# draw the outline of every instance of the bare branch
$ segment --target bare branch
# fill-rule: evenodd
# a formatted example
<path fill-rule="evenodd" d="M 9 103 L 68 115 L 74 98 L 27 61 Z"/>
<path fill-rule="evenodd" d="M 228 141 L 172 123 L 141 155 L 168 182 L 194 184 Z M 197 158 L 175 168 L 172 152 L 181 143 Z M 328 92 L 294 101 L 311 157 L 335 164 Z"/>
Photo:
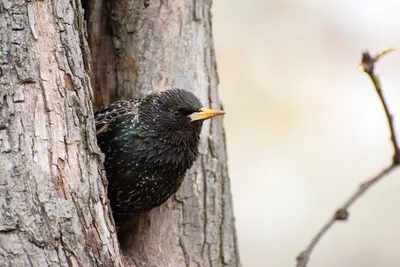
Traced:
<path fill-rule="evenodd" d="M 390 112 L 382 91 L 378 76 L 374 74 L 375 63 L 383 56 L 388 53 L 394 51 L 394 49 L 387 49 L 372 58 L 369 52 L 363 52 L 360 66 L 362 71 L 366 73 L 370 78 L 373 84 L 381 102 L 385 112 L 389 127 L 393 149 L 394 150 L 393 159 L 391 165 L 387 167 L 373 177 L 362 183 L 358 189 L 335 213 L 311 241 L 307 248 L 302 252 L 301 252 L 297 258 L 297 267 L 306 267 L 309 261 L 310 255 L 320 240 L 333 225 L 337 221 L 347 221 L 349 213 L 348 209 L 366 192 L 374 185 L 384 177 L 400 165 L 400 152 L 396 135 L 394 128 L 393 117 Z"/>
<path fill-rule="evenodd" d="M 332 217 L 321 229 L 318 233 L 312 240 L 308 247 L 302 252 L 300 254 L 297 258 L 297 267 L 306 267 L 309 260 L 309 257 L 311 253 L 320 240 L 332 226 L 336 221 L 346 221 L 348 218 L 348 208 L 361 196 L 371 187 L 379 181 L 399 165 L 391 164 L 390 166 L 384 169 L 379 173 L 362 184 L 354 194 L 347 200 L 343 206 L 338 209 Z"/>
<path fill-rule="evenodd" d="M 373 84 L 381 102 L 385 112 L 387 119 L 390 131 L 392 144 L 394 149 L 393 160 L 394 163 L 399 164 L 400 162 L 400 156 L 398 143 L 395 132 L 394 128 L 393 117 L 390 112 L 382 91 L 380 82 L 378 76 L 374 74 L 374 64 L 384 55 L 395 50 L 393 49 L 387 49 L 376 56 L 372 58 L 368 52 L 364 52 L 362 56 L 361 67 L 364 72 L 369 76 Z"/>

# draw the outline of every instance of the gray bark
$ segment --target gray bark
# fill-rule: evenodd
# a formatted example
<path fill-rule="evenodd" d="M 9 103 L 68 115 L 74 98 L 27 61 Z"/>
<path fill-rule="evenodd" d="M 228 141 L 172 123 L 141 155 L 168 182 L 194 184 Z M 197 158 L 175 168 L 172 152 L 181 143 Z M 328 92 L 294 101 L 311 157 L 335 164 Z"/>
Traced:
<path fill-rule="evenodd" d="M 218 80 L 212 35 L 211 14 L 211 1 L 203 0 L 178 0 L 174 1 L 162 0 L 120 0 L 114 1 L 92 0 L 89 24 L 89 42 L 93 56 L 92 66 L 93 72 L 91 76 L 98 106 L 120 98 L 142 97 L 154 91 L 159 91 L 171 88 L 181 88 L 193 91 L 207 107 L 222 108 L 217 91 Z M 196 163 L 187 175 L 181 188 L 175 196 L 162 206 L 153 210 L 148 217 L 142 218 L 123 250 L 124 256 L 134 266 L 240 266 L 227 165 L 225 141 L 222 119 L 218 118 L 205 123 L 202 134 L 201 155 Z"/>
<path fill-rule="evenodd" d="M 84 36 L 83 13 L 79 1 L 26 1 L 18 0 L 12 1 L 2 0 L 0 4 L 0 215 L 0 266 L 24 267 L 31 266 L 122 266 L 118 245 L 111 220 L 104 187 L 105 180 L 99 150 L 96 144 L 93 119 L 92 97 L 87 70 L 90 58 Z"/>
<path fill-rule="evenodd" d="M 105 2 L 101 0 L 83 1 L 88 9 L 89 42 L 92 53 L 91 58 L 85 39 L 83 13 L 79 0 L 28 1 L 18 0 L 11 1 L 1 0 L 0 6 L 0 266 L 123 266 L 107 201 L 101 155 L 95 141 L 92 101 L 98 106 L 122 98 L 141 97 L 151 92 L 176 87 L 192 90 L 207 107 L 221 108 L 217 92 L 217 78 L 211 26 L 211 2 L 199 0 L 190 1 L 120 0 Z M 240 266 L 226 158 L 225 138 L 221 119 L 216 119 L 205 124 L 202 135 L 201 156 L 188 174 L 179 192 L 168 202 L 141 219 L 124 250 L 125 259 L 133 266 Z M 91 78 L 95 93 L 93 97 L 88 76 L 88 66 L 92 67 Z"/>

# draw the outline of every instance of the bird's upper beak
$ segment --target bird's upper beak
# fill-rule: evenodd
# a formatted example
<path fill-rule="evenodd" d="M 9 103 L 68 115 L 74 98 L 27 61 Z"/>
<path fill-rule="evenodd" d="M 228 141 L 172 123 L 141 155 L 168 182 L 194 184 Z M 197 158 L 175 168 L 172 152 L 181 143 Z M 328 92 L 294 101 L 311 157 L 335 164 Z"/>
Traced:
<path fill-rule="evenodd" d="M 187 116 L 191 119 L 191 121 L 201 120 L 205 120 L 214 117 L 219 116 L 225 114 L 225 112 L 221 110 L 202 108 L 198 111 L 200 112 L 195 112 Z"/>

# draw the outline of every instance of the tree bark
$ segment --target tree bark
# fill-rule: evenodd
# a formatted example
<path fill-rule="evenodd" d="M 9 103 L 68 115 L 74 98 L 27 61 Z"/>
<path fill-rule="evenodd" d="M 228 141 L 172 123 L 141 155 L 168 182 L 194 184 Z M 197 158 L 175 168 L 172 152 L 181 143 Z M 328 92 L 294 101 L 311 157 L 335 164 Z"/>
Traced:
<path fill-rule="evenodd" d="M 204 105 L 213 108 L 221 108 L 217 90 L 218 79 L 212 35 L 211 14 L 211 1 L 203 0 L 178 0 L 174 1 L 162 0 L 119 0 L 113 1 L 95 0 L 90 3 L 90 13 L 88 17 L 90 47 L 93 55 L 92 65 L 93 71 L 91 76 L 96 96 L 96 106 L 100 106 L 112 100 L 144 96 L 152 92 L 173 88 L 181 88 L 193 91 L 201 100 Z M 153 210 L 148 217 L 141 218 L 138 227 L 128 238 L 129 242 L 123 248 L 124 257 L 134 266 L 240 266 L 228 172 L 224 132 L 221 119 L 214 119 L 204 124 L 202 135 L 201 155 L 193 167 L 188 173 L 182 186 L 178 193 L 162 206 Z"/>
<path fill-rule="evenodd" d="M 122 266 L 117 240 L 111 220 L 104 186 L 105 176 L 102 170 L 101 155 L 96 144 L 92 106 L 92 93 L 87 72 L 90 61 L 90 57 L 84 35 L 83 11 L 79 1 L 26 1 L 18 0 L 12 1 L 2 0 L 0 4 L 0 185 L 0 266 Z"/>
<path fill-rule="evenodd" d="M 97 147 L 93 119 L 92 101 L 97 106 L 122 98 L 141 97 L 151 92 L 177 87 L 193 91 L 207 107 L 221 108 L 217 92 L 217 74 L 212 39 L 210 1 L 197 0 L 189 1 L 123 0 L 109 1 L 101 0 L 83 1 L 88 22 L 91 57 L 86 41 L 84 16 L 80 0 L 29 1 L 19 0 L 1 0 L 0 6 L 0 266 L 122 266 L 122 260 L 106 195 L 106 181 L 102 164 L 102 155 Z M 166 203 L 141 219 L 123 252 L 127 262 L 134 266 L 240 266 L 226 158 L 225 141 L 221 118 L 205 123 L 202 135 L 201 156 L 188 174 L 179 192 Z M 92 68 L 91 81 L 94 86 L 93 96 L 88 75 L 90 66 Z"/>

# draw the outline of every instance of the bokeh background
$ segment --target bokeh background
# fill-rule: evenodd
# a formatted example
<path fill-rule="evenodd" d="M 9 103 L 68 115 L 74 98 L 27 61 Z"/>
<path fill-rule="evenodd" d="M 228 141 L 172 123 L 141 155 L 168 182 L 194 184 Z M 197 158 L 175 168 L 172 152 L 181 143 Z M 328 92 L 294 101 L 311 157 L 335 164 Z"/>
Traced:
<path fill-rule="evenodd" d="M 213 25 L 220 83 L 219 90 L 226 111 L 225 122 L 227 133 L 230 172 L 241 257 L 244 266 L 269 266 L 278 267 L 295 266 L 295 258 L 306 246 L 317 231 L 363 180 L 374 175 L 391 162 L 392 151 L 387 123 L 379 100 L 368 77 L 357 69 L 363 49 L 376 52 L 389 47 L 400 47 L 400 1 L 392 0 L 317 1 L 255 0 L 213 0 Z M 385 267 L 400 266 L 400 169 L 386 178 L 363 197 L 350 209 L 350 222 L 336 224 L 323 239 L 312 255 L 309 266 L 340 267 Z M 400 135 L 400 50 L 384 58 L 378 63 L 376 71 L 379 75 Z"/>

